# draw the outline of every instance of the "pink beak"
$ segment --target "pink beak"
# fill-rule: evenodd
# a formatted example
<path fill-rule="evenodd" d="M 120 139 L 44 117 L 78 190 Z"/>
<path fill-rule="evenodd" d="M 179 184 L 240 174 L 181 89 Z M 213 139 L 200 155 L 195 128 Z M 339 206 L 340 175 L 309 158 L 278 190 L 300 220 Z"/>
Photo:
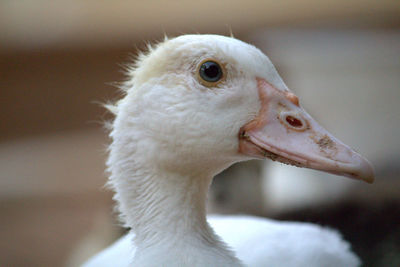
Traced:
<path fill-rule="evenodd" d="M 261 108 L 257 117 L 242 127 L 239 136 L 239 152 L 257 158 L 268 158 L 300 167 L 305 167 L 319 170 L 356 179 L 361 179 L 371 184 L 374 180 L 374 172 L 372 166 L 367 160 L 343 143 L 334 137 L 314 120 L 304 109 L 300 107 L 297 96 L 288 91 L 282 91 L 277 89 L 263 79 L 257 77 L 257 83 L 261 104 Z"/>

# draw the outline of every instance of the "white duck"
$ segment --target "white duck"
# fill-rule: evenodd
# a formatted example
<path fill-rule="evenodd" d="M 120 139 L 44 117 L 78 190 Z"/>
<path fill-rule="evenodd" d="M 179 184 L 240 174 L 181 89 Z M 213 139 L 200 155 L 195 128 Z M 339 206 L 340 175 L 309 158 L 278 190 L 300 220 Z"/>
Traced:
<path fill-rule="evenodd" d="M 278 222 L 266 219 L 246 216 L 213 216 L 206 219 L 206 200 L 209 187 L 214 176 L 235 162 L 256 158 L 267 158 L 298 166 L 312 168 L 371 182 L 374 178 L 371 166 L 364 158 L 336 139 L 314 121 L 300 106 L 297 98 L 286 86 L 267 57 L 255 47 L 233 38 L 214 35 L 185 35 L 163 42 L 139 59 L 136 68 L 131 71 L 131 78 L 126 84 L 125 96 L 112 109 L 116 116 L 112 126 L 108 169 L 111 174 L 109 182 L 115 191 L 115 199 L 126 227 L 131 227 L 131 233 L 88 261 L 85 266 L 315 266 L 359 266 L 359 261 L 337 232 L 307 223 Z"/>

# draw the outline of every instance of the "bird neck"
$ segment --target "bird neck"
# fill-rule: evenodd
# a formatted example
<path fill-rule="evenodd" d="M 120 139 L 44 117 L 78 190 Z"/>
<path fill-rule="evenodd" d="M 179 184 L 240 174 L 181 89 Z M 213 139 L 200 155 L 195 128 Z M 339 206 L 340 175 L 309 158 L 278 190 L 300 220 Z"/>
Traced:
<path fill-rule="evenodd" d="M 153 241 L 158 242 L 160 238 L 168 238 L 178 235 L 186 235 L 199 232 L 207 236 L 208 235 L 206 217 L 206 204 L 207 193 L 211 180 L 209 177 L 187 177 L 174 173 L 163 171 L 156 171 L 144 173 L 142 168 L 139 175 L 127 178 L 132 182 L 131 187 L 135 188 L 134 193 L 130 190 L 126 193 L 129 209 L 127 216 L 127 220 L 130 226 L 136 235 L 136 242 L 142 244 L 152 245 Z"/>
<path fill-rule="evenodd" d="M 196 266 L 201 265 L 205 266 L 219 262 L 219 266 L 240 266 L 239 261 L 214 232 L 206 221 L 206 203 L 208 190 L 212 180 L 212 175 L 190 174 L 181 175 L 170 170 L 160 169 L 145 164 L 141 164 L 133 161 L 111 166 L 111 174 L 110 181 L 116 191 L 115 198 L 118 202 L 120 210 L 127 227 L 131 227 L 134 234 L 134 243 L 136 247 L 134 262 L 140 266 L 145 265 L 150 261 L 154 263 L 155 258 L 163 264 L 170 262 L 176 264 L 180 262 L 184 265 Z"/>

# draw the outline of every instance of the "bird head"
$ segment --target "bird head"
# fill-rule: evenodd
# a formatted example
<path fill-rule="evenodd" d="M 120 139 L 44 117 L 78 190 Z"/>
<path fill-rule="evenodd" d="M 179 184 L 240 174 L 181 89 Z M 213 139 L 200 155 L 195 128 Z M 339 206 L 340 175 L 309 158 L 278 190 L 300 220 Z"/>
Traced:
<path fill-rule="evenodd" d="M 186 172 L 203 172 L 209 169 L 214 175 L 234 162 L 255 158 L 262 159 L 267 158 L 296 166 L 310 168 L 371 182 L 374 178 L 372 167 L 363 157 L 334 137 L 314 120 L 302 107 L 297 96 L 289 90 L 266 55 L 253 46 L 233 38 L 215 35 L 184 35 L 160 43 L 147 54 L 140 57 L 126 87 L 126 95 L 116 106 L 116 117 L 112 134 L 114 141 L 119 138 L 128 151 L 135 151 L 136 160 L 145 162 L 149 157 L 154 166 Z M 126 157 L 134 155 L 127 152 Z"/>

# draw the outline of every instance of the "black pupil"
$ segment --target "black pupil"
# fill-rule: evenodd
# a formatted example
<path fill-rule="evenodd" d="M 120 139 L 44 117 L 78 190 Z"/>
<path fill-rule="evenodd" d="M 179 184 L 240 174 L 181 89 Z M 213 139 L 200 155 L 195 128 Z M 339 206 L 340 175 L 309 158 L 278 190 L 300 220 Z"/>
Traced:
<path fill-rule="evenodd" d="M 215 62 L 211 61 L 207 61 L 201 65 L 200 72 L 200 76 L 206 81 L 211 82 L 215 82 L 221 79 L 222 75 L 222 71 L 220 66 Z"/>

